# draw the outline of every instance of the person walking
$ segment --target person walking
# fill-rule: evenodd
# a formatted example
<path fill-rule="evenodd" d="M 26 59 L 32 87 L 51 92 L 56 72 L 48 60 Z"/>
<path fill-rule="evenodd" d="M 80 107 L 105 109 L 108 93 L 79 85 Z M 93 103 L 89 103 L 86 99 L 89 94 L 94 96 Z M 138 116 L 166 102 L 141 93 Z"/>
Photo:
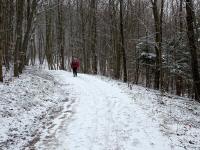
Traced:
<path fill-rule="evenodd" d="M 73 71 L 73 76 L 76 77 L 77 77 L 77 70 L 80 66 L 80 62 L 78 58 L 74 57 L 72 58 L 71 67 Z"/>

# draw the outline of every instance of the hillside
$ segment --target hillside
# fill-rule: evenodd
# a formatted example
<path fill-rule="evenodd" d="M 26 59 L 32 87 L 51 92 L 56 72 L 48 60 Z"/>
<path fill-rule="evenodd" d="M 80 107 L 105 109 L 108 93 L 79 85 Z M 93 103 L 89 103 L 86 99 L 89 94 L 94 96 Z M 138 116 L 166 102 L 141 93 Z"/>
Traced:
<path fill-rule="evenodd" d="M 52 150 L 56 149 L 61 150 L 67 149 L 74 150 L 114 150 L 118 149 L 123 150 L 152 150 L 167 150 L 171 149 L 178 150 L 187 149 L 196 150 L 200 148 L 200 137 L 198 133 L 200 132 L 200 105 L 196 102 L 183 98 L 165 94 L 160 92 L 134 85 L 128 87 L 127 84 L 104 77 L 81 74 L 74 78 L 71 72 L 61 71 L 50 71 L 33 69 L 29 68 L 18 78 L 8 84 L 0 84 L 0 146 L 2 150 L 34 149 L 41 150 L 45 149 Z"/>

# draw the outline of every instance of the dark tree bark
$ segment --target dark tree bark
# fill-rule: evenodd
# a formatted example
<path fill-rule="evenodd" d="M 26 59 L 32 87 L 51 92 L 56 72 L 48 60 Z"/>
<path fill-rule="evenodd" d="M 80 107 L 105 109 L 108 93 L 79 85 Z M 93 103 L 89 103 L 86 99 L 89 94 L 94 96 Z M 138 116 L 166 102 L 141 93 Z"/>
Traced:
<path fill-rule="evenodd" d="M 195 99 L 199 101 L 200 103 L 200 79 L 198 67 L 197 50 L 197 48 L 195 44 L 194 26 L 194 16 L 192 8 L 193 8 L 192 5 L 192 0 L 186 0 L 186 8 L 187 18 L 186 16 L 187 24 L 187 34 L 189 42 L 191 57 L 191 62 L 192 74 L 194 87 L 195 95 Z"/>
<path fill-rule="evenodd" d="M 83 5 L 83 0 L 80 0 L 80 15 L 81 19 L 80 17 L 81 21 L 81 31 L 82 45 L 83 62 L 83 72 L 86 73 L 88 72 L 87 56 L 86 47 L 86 43 L 85 34 L 86 34 L 85 32 L 86 24 Z"/>
<path fill-rule="evenodd" d="M 19 52 L 21 51 L 22 47 L 22 30 L 23 16 L 24 4 L 24 0 L 17 0 L 16 3 L 16 12 L 17 10 L 16 15 L 17 20 L 16 29 L 16 37 L 17 37 L 15 46 L 14 59 L 14 75 L 16 78 L 19 74 Z"/>
<path fill-rule="evenodd" d="M 156 31 L 155 40 L 156 44 L 155 48 L 156 52 L 156 64 L 155 75 L 155 79 L 154 88 L 156 89 L 160 89 L 162 86 L 162 22 L 163 12 L 164 0 L 161 1 L 161 9 L 159 14 L 158 4 L 157 0 L 151 0 L 153 6 L 152 10 L 153 8 L 153 13 L 155 25 L 155 33 Z"/>
<path fill-rule="evenodd" d="M 4 9 L 4 14 L 3 18 L 4 22 L 4 27 L 3 27 L 5 31 L 4 32 L 4 39 L 3 50 L 4 48 L 3 55 L 3 61 L 5 65 L 7 72 L 10 68 L 10 64 L 9 66 L 11 59 L 11 53 L 10 46 L 12 42 L 13 36 L 13 15 L 14 13 L 12 7 L 13 9 L 13 1 L 9 0 L 5 2 L 4 7 L 7 9 Z"/>
<path fill-rule="evenodd" d="M 47 9 L 45 13 L 46 21 L 46 42 L 45 53 L 48 64 L 48 68 L 51 70 L 55 69 L 54 68 L 53 62 L 52 49 L 53 45 L 52 41 L 53 43 L 52 37 L 53 39 L 52 30 L 53 30 L 52 27 L 53 29 L 52 24 L 52 16 L 51 11 L 50 13 Z"/>
<path fill-rule="evenodd" d="M 94 74 L 97 74 L 97 55 L 96 51 L 97 37 L 96 21 L 96 8 L 97 10 L 96 3 L 97 3 L 96 0 L 91 0 L 90 4 L 91 6 L 91 23 L 90 21 L 91 25 L 91 45 L 92 61 L 92 70 Z"/>
<path fill-rule="evenodd" d="M 124 40 L 124 33 L 123 29 L 124 31 L 123 22 L 123 0 L 120 0 L 120 28 L 121 42 L 121 47 L 123 62 L 123 81 L 126 82 L 127 82 L 127 74 L 126 59 L 126 54 Z"/>
<path fill-rule="evenodd" d="M 179 19 L 180 23 L 179 21 L 180 30 L 179 30 L 181 35 L 180 36 L 181 39 L 180 40 L 181 44 L 183 41 L 183 37 L 182 39 L 183 33 L 182 35 L 183 31 L 183 0 L 180 0 L 180 4 L 179 8 L 180 6 L 179 11 Z M 183 80 L 181 75 L 176 75 L 176 82 L 175 80 L 176 84 L 176 93 L 179 97 L 180 96 L 182 92 Z M 175 58 L 176 60 L 176 55 Z"/>
<path fill-rule="evenodd" d="M 180 31 L 182 34 L 183 30 L 183 0 L 180 0 L 180 4 L 179 8 L 180 6 L 179 10 L 179 14 L 180 24 L 179 22 L 180 26 Z"/>
<path fill-rule="evenodd" d="M 22 73 L 22 71 L 24 67 L 26 59 L 26 53 L 29 39 L 30 39 L 31 30 L 32 26 L 33 18 L 36 11 L 37 4 L 37 0 L 33 0 L 31 6 L 31 12 L 30 9 L 30 0 L 27 0 L 27 23 L 26 30 L 23 41 L 21 50 L 20 51 L 20 56 L 19 69 L 19 73 Z"/>
<path fill-rule="evenodd" d="M 109 57 L 108 61 L 109 65 L 108 66 L 110 65 L 109 69 L 112 70 L 113 70 L 113 74 L 116 79 L 120 79 L 121 65 L 121 51 L 119 41 L 119 35 L 117 19 L 117 9 L 116 5 L 118 5 L 119 4 L 115 4 L 115 0 L 109 0 L 109 11 L 110 27 L 110 34 L 111 50 L 108 57 Z"/>
<path fill-rule="evenodd" d="M 40 28 L 38 35 L 39 33 L 38 37 L 39 35 L 38 42 L 38 52 L 39 54 L 38 53 L 39 60 L 39 64 L 42 65 L 43 64 L 45 55 L 44 54 L 44 36 L 41 29 Z"/>
<path fill-rule="evenodd" d="M 2 63 L 2 59 L 3 45 L 3 31 L 4 33 L 3 24 L 3 7 L 4 3 L 3 5 L 3 0 L 0 0 L 0 82 L 3 82 L 3 78 Z"/>
<path fill-rule="evenodd" d="M 64 64 L 64 34 L 65 36 L 63 22 L 64 21 L 63 18 L 63 0 L 58 0 L 58 29 L 59 27 L 58 31 L 59 29 L 58 45 L 58 46 L 60 50 L 60 62 L 61 66 L 60 64 L 60 69 L 63 70 L 65 69 Z"/>
<path fill-rule="evenodd" d="M 138 51 L 135 47 L 135 51 L 136 57 L 135 55 L 136 59 L 135 71 L 136 69 L 135 74 L 135 84 L 138 84 L 139 76 L 139 70 L 140 68 L 139 61 L 138 57 L 139 59 L 139 49 Z M 140 24 L 138 20 L 137 23 L 137 38 L 140 39 Z M 141 1 L 140 0 L 135 2 L 139 3 L 138 4 L 137 16 L 138 18 L 141 14 L 140 5 Z"/>

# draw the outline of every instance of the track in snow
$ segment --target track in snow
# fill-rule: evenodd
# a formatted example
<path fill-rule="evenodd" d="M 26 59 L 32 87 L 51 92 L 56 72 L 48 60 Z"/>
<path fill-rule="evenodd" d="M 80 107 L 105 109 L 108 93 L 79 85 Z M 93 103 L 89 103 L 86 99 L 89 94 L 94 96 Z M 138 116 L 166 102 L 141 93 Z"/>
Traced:
<path fill-rule="evenodd" d="M 69 84 L 70 88 L 66 89 L 71 91 L 70 99 L 74 99 L 70 104 L 66 105 L 62 115 L 55 119 L 53 126 L 52 126 L 45 130 L 40 140 L 36 145 L 36 149 L 41 150 L 113 150 L 168 150 L 172 149 L 170 146 L 170 140 L 160 133 L 158 125 L 154 124 L 151 119 L 147 117 L 137 104 L 125 93 L 113 82 L 107 82 L 97 77 L 93 76 L 80 74 L 77 78 L 72 77 L 72 73 L 61 71 L 52 71 L 51 74 L 53 74 L 58 82 L 62 84 Z"/>

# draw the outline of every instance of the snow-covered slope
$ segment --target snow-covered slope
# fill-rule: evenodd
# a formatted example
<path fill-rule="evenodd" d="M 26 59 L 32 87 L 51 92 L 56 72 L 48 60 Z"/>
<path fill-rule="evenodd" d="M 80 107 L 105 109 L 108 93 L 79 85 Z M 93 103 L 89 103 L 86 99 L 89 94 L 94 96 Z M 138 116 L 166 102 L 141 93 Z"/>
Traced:
<path fill-rule="evenodd" d="M 28 70 L 18 78 L 8 84 L 0 84 L 0 150 L 19 150 L 23 147 L 28 146 L 32 140 L 36 141 L 38 136 L 45 126 L 50 123 L 53 118 L 63 109 L 63 103 L 66 103 L 68 95 L 68 91 L 63 91 L 60 87 L 61 85 L 55 82 L 54 77 L 50 75 L 46 72 L 41 70 L 39 71 L 26 69 Z M 61 86 L 64 87 L 64 85 Z"/>
<path fill-rule="evenodd" d="M 159 130 L 166 136 L 170 139 L 171 143 L 171 149 L 178 150 L 178 149 L 195 150 L 200 150 L 200 105 L 198 102 L 185 98 L 158 92 L 158 91 L 148 89 L 138 86 L 133 85 L 131 90 L 128 89 L 127 86 L 121 86 L 122 90 L 127 92 L 133 100 L 135 104 L 142 108 L 145 114 L 155 123 L 159 125 Z"/>
<path fill-rule="evenodd" d="M 188 100 L 170 96 L 160 96 L 161 94 L 156 91 L 151 90 L 138 86 L 132 86 L 132 90 L 129 89 L 126 84 L 104 78 L 80 74 L 78 78 L 73 78 L 71 73 L 60 71 L 50 73 L 57 78 L 57 82 L 64 82 L 70 84 L 72 88 L 71 88 L 70 92 L 75 100 L 73 108 L 69 111 L 73 114 L 71 118 L 63 121 L 61 127 L 58 119 L 55 123 L 59 128 L 52 129 L 53 134 L 44 133 L 43 138 L 45 142 L 41 140 L 37 145 L 37 149 L 57 149 L 62 150 L 66 149 L 75 150 L 113 150 L 117 149 L 128 150 L 144 150 L 148 149 L 159 150 L 168 150 L 173 149 L 177 150 L 186 148 L 191 149 L 199 149 L 199 120 L 198 113 L 199 104 Z M 45 144 L 47 140 L 46 136 L 50 138 L 51 143 Z M 190 116 L 191 122 L 188 119 Z"/>
<path fill-rule="evenodd" d="M 181 150 L 185 149 L 200 150 L 200 117 L 200 105 L 193 101 L 170 95 L 165 96 L 157 91 L 150 90 L 142 87 L 133 85 L 129 88 L 126 84 L 103 77 L 81 74 L 76 78 L 72 77 L 72 73 L 64 71 L 36 71 L 28 70 L 26 73 L 9 85 L 0 85 L 1 100 L 0 103 L 0 121 L 4 124 L 0 124 L 0 149 L 21 149 L 24 145 L 26 149 L 47 150 L 140 150 Z"/>

